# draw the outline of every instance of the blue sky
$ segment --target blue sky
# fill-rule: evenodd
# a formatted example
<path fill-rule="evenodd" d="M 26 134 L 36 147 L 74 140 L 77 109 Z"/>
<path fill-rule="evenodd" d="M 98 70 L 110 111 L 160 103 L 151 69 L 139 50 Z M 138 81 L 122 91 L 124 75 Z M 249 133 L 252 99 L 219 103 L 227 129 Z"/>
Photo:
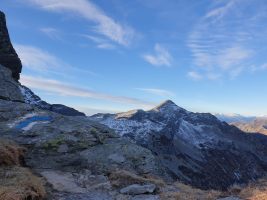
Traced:
<path fill-rule="evenodd" d="M 0 7 L 7 15 L 8 25 L 12 41 L 24 65 L 21 82 L 32 89 L 42 98 L 51 103 L 62 103 L 76 108 L 89 114 L 100 112 L 116 112 L 139 108 L 149 109 L 167 99 L 171 99 L 178 105 L 192 111 L 199 112 L 226 113 L 238 113 L 246 115 L 267 115 L 267 107 L 267 4 L 266 0 L 130 0 L 28 0 L 1 0 Z"/>

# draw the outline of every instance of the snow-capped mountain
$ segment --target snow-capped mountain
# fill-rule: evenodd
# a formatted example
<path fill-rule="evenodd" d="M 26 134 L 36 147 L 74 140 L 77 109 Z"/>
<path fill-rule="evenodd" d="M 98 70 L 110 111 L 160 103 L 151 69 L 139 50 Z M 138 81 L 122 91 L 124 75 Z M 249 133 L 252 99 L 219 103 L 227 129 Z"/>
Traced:
<path fill-rule="evenodd" d="M 238 122 L 247 123 L 252 121 L 256 119 L 256 117 L 254 116 L 245 116 L 238 114 L 227 114 L 215 113 L 217 114 L 213 114 L 220 120 L 228 123 L 234 123 Z"/>
<path fill-rule="evenodd" d="M 63 115 L 70 116 L 85 116 L 85 114 L 74 109 L 61 104 L 50 104 L 44 101 L 27 87 L 22 85 L 19 85 L 19 88 L 22 95 L 24 99 L 25 103 L 32 105 L 45 110 L 49 110 Z"/>
<path fill-rule="evenodd" d="M 150 149 L 160 158 L 162 163 L 174 177 L 183 181 L 201 188 L 205 188 L 224 189 L 234 183 L 244 183 L 250 180 L 260 177 L 267 172 L 267 137 L 256 134 L 247 134 L 233 126 L 221 121 L 214 116 L 208 113 L 196 113 L 190 112 L 178 106 L 169 100 L 149 111 L 137 110 L 115 114 L 97 114 L 89 118 L 106 125 L 113 129 L 118 133 L 123 136 L 131 138 L 140 144 Z"/>

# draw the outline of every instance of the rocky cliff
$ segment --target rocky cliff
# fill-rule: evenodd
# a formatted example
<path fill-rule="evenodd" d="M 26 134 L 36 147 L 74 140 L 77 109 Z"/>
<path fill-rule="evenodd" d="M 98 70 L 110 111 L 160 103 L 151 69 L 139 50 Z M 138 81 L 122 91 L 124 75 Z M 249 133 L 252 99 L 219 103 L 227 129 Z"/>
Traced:
<path fill-rule="evenodd" d="M 19 58 L 16 52 L 11 43 L 7 27 L 6 22 L 5 15 L 4 13 L 0 11 L 0 64 L 10 69 L 12 73 L 13 78 L 17 81 L 19 80 L 20 75 L 22 68 L 21 60 Z"/>
<path fill-rule="evenodd" d="M 39 108 L 55 112 L 63 115 L 72 116 L 85 116 L 85 114 L 67 106 L 59 104 L 50 104 L 42 100 L 36 95 L 27 87 L 23 86 L 19 83 L 20 74 L 22 69 L 22 65 L 20 60 L 16 52 L 11 43 L 6 23 L 5 14 L 0 11 L 0 98 L 3 99 L 15 101 L 25 102 Z"/>

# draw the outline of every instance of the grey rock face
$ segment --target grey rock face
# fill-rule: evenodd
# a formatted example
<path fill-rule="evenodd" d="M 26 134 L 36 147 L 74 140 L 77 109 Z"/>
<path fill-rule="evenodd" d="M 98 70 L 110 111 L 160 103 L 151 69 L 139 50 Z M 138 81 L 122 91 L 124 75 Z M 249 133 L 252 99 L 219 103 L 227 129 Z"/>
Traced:
<path fill-rule="evenodd" d="M 41 172 L 41 174 L 52 186 L 54 190 L 61 192 L 76 193 L 85 193 L 86 191 L 84 188 L 80 187 L 77 184 L 72 174 L 70 173 L 65 172 L 49 171 L 45 171 Z"/>
<path fill-rule="evenodd" d="M 157 195 L 138 195 L 136 196 L 132 198 L 130 199 L 132 200 L 160 200 L 160 197 Z"/>
<path fill-rule="evenodd" d="M 225 189 L 235 183 L 246 183 L 250 180 L 256 179 L 265 175 L 267 170 L 267 137 L 259 134 L 247 134 L 236 128 L 220 121 L 212 115 L 207 113 L 193 113 L 177 106 L 172 101 L 167 101 L 153 109 L 148 111 L 137 110 L 113 115 L 109 114 L 98 114 L 89 118 L 106 125 L 113 129 L 122 136 L 131 138 L 141 145 L 149 149 L 160 158 L 162 164 L 167 168 L 174 178 L 179 179 L 188 184 L 204 189 Z"/>
<path fill-rule="evenodd" d="M 21 93 L 19 88 L 19 84 L 12 78 L 12 74 L 10 70 L 7 68 L 1 65 L 0 66 L 0 99 L 3 99 L 13 101 L 17 101 L 24 102 L 24 99 Z"/>
<path fill-rule="evenodd" d="M 11 43 L 8 31 L 6 24 L 6 21 L 4 13 L 0 11 L 0 64 L 10 69 L 12 73 L 12 76 L 17 82 L 19 79 L 22 68 L 22 65 L 20 60 L 18 56 Z"/>
<path fill-rule="evenodd" d="M 155 191 L 156 187 L 154 184 L 142 185 L 136 184 L 132 184 L 134 185 L 131 185 L 127 187 L 121 189 L 120 192 L 120 193 L 125 194 L 133 195 L 137 195 L 149 193 L 153 193 Z"/>
<path fill-rule="evenodd" d="M 14 102 L 0 99 L 0 130 L 9 129 L 8 125 L 8 121 L 17 119 L 21 117 L 21 116 L 25 116 L 28 113 L 30 113 L 34 111 L 34 108 L 29 105 L 22 103 L 18 102 Z"/>

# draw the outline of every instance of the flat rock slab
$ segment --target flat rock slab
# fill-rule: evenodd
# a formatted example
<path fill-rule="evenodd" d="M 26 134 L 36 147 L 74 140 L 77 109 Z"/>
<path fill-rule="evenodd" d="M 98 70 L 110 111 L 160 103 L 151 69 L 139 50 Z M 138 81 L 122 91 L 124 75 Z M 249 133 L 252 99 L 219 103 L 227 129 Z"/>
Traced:
<path fill-rule="evenodd" d="M 137 184 L 132 184 L 134 185 L 131 185 L 121 189 L 120 192 L 121 193 L 123 194 L 136 195 L 151 193 L 153 193 L 155 191 L 156 187 L 154 184 L 141 185 Z"/>
<path fill-rule="evenodd" d="M 108 158 L 109 159 L 116 163 L 122 163 L 126 161 L 124 160 L 126 160 L 124 156 L 116 153 L 115 154 L 111 154 Z"/>
<path fill-rule="evenodd" d="M 107 193 L 100 191 L 93 191 L 93 192 L 82 194 L 66 194 L 62 196 L 56 197 L 55 196 L 54 200 L 114 200 L 114 197 L 108 193 Z"/>
<path fill-rule="evenodd" d="M 136 195 L 138 196 L 134 196 L 131 200 L 160 200 L 160 197 L 157 195 Z"/>
<path fill-rule="evenodd" d="M 47 182 L 50 183 L 55 190 L 60 192 L 77 193 L 85 193 L 86 191 L 85 189 L 78 186 L 72 174 L 71 173 L 67 173 L 54 171 L 43 171 L 45 172 L 41 172 L 41 175 L 46 178 Z"/>

